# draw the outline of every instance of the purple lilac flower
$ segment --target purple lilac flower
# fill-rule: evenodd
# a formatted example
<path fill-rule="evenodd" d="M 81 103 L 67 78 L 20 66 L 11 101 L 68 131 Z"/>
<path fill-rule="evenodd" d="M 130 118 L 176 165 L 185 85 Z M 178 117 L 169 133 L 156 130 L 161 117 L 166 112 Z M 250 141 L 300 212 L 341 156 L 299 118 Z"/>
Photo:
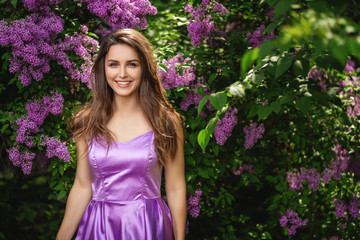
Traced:
<path fill-rule="evenodd" d="M 21 143 L 26 145 L 29 147 L 33 147 L 33 137 L 29 134 L 39 132 L 40 130 L 37 123 L 28 117 L 27 116 L 23 116 L 16 120 L 16 123 L 18 127 L 17 131 L 16 129 L 17 134 L 16 141 L 18 144 L 22 144 Z"/>
<path fill-rule="evenodd" d="M 330 169 L 326 168 L 324 171 L 323 177 L 322 179 L 325 184 L 327 184 L 331 181 L 331 177 L 330 173 L 331 173 Z"/>
<path fill-rule="evenodd" d="M 162 83 L 164 89 L 172 89 L 177 87 L 180 85 L 185 86 L 189 85 L 194 81 L 196 77 L 195 72 L 195 62 L 189 58 L 183 58 L 183 53 L 178 53 L 174 58 L 168 58 L 168 60 L 163 60 L 162 63 L 168 68 L 168 73 L 160 68 L 158 69 Z M 184 67 L 184 65 L 188 65 L 190 67 Z M 177 71 L 182 71 L 182 74 L 181 74 Z"/>
<path fill-rule="evenodd" d="M 358 218 L 359 216 L 359 200 L 355 195 L 353 199 L 353 200 L 349 202 L 351 203 L 349 203 L 348 208 L 350 215 L 354 218 Z"/>
<path fill-rule="evenodd" d="M 346 210 L 346 206 L 345 202 L 344 202 L 340 200 L 336 199 L 334 200 L 335 206 L 335 213 L 337 218 L 340 218 L 344 216 Z"/>
<path fill-rule="evenodd" d="M 331 161 L 329 166 L 330 172 L 331 178 L 332 176 L 335 180 L 339 180 L 341 177 L 343 172 L 348 169 L 350 162 L 351 156 L 349 155 L 347 150 L 342 148 L 343 147 L 339 144 L 337 144 L 333 149 L 336 155 L 336 158 Z"/>
<path fill-rule="evenodd" d="M 203 96 L 198 93 L 196 89 L 197 87 L 201 87 L 205 95 L 209 95 L 213 92 L 209 92 L 208 88 L 205 83 L 204 77 L 200 77 L 195 84 L 194 80 L 190 85 L 190 87 L 191 91 L 185 91 L 186 97 L 187 98 L 183 98 L 180 104 L 180 109 L 184 111 L 188 110 L 189 106 L 194 103 L 195 105 L 196 110 Z M 209 100 L 208 100 L 206 104 L 205 105 L 210 111 L 214 110 Z M 203 111 L 199 114 L 206 118 L 206 115 Z"/>
<path fill-rule="evenodd" d="M 244 172 L 246 171 L 252 174 L 254 170 L 253 169 L 253 165 L 249 164 L 244 164 L 246 165 L 241 166 L 237 169 L 232 169 L 232 173 L 235 175 L 240 175 Z"/>
<path fill-rule="evenodd" d="M 298 169 L 294 169 L 294 173 L 288 172 L 287 173 L 287 180 L 289 184 L 289 188 L 292 190 L 301 190 L 303 187 L 302 182 L 303 184 L 303 181 L 307 180 L 308 186 L 308 188 L 312 189 L 313 191 L 317 191 L 319 187 L 320 183 L 321 176 L 320 175 L 317 171 L 316 169 L 309 169 L 301 168 L 299 173 Z"/>
<path fill-rule="evenodd" d="M 307 224 L 307 218 L 306 220 L 302 220 L 298 215 L 297 213 L 292 211 L 291 209 L 287 209 L 287 210 L 286 214 L 282 214 L 282 216 L 280 220 L 280 226 L 285 227 L 286 227 L 288 231 L 288 235 L 293 236 L 296 234 L 296 229 Z"/>
<path fill-rule="evenodd" d="M 12 73 L 19 72 L 18 78 L 25 87 L 30 84 L 32 79 L 39 81 L 43 79 L 43 74 L 49 72 L 50 69 L 49 64 L 50 59 L 52 59 L 55 53 L 54 49 L 53 40 L 56 38 L 57 34 L 63 31 L 63 19 L 56 15 L 50 12 L 45 15 L 32 14 L 24 19 L 16 20 L 9 23 L 3 20 L 0 21 L 0 45 L 11 47 L 13 56 L 10 60 L 9 71 Z"/>
<path fill-rule="evenodd" d="M 64 20 L 50 11 L 43 14 L 39 14 L 35 13 L 24 19 L 16 20 L 8 23 L 4 20 L 0 20 L 0 45 L 5 46 L 10 46 L 12 51 L 12 58 L 9 59 L 9 71 L 12 73 L 19 73 L 18 78 L 24 86 L 28 86 L 33 79 L 39 81 L 44 78 L 44 74 L 50 72 L 50 60 L 55 60 L 57 63 L 65 68 L 72 79 L 79 80 L 88 84 L 89 80 L 90 71 L 92 64 L 90 52 L 95 53 L 98 45 L 97 41 L 87 36 L 83 33 L 77 33 L 72 36 L 67 36 L 64 41 L 60 40 L 57 43 L 54 41 L 59 33 L 63 31 Z M 81 66 L 82 74 L 78 69 L 75 63 L 71 62 L 65 51 L 73 51 L 84 62 Z M 43 1 L 28 1 L 24 4 L 30 4 L 33 8 L 37 4 L 43 4 Z M 87 30 L 81 26 L 82 31 Z M 54 0 L 53 3 L 58 2 Z"/>
<path fill-rule="evenodd" d="M 29 11 L 31 11 L 35 12 L 39 10 L 43 10 L 48 11 L 50 5 L 57 4 L 58 4 L 62 1 L 60 0 L 23 0 L 24 7 L 28 8 Z"/>
<path fill-rule="evenodd" d="M 308 77 L 317 81 L 318 81 L 318 85 L 321 87 L 322 91 L 325 91 L 327 87 L 326 82 L 328 80 L 328 76 L 327 72 L 323 69 L 316 66 L 309 71 L 308 76 Z"/>
<path fill-rule="evenodd" d="M 253 147 L 258 140 L 262 138 L 262 135 L 265 131 L 263 124 L 257 125 L 257 123 L 253 123 L 249 126 L 245 126 L 243 130 L 245 134 L 245 141 L 244 145 L 246 149 L 249 149 Z"/>
<path fill-rule="evenodd" d="M 289 171 L 287 173 L 287 180 L 289 184 L 289 188 L 292 190 L 299 190 L 303 188 L 302 182 L 304 181 L 304 176 L 296 169 L 294 169 L 294 173 L 293 173 Z"/>
<path fill-rule="evenodd" d="M 157 9 L 151 5 L 150 1 L 146 0 L 131 0 L 133 1 L 123 0 L 112 1 L 102 0 L 77 0 L 75 1 L 88 3 L 87 9 L 91 12 L 107 21 L 108 24 L 114 28 L 118 29 L 129 28 L 135 28 L 139 27 L 144 30 L 147 26 L 146 15 L 154 15 L 157 13 Z"/>
<path fill-rule="evenodd" d="M 48 116 L 49 112 L 55 115 L 62 113 L 63 104 L 64 100 L 61 94 L 57 91 L 53 91 L 51 92 L 52 96 L 44 96 L 42 100 L 38 100 L 30 101 L 27 104 L 25 108 L 28 112 L 28 117 L 32 120 L 40 127 L 43 123 L 44 119 Z"/>
<path fill-rule="evenodd" d="M 202 190 L 196 190 L 194 193 L 194 195 L 189 195 L 188 199 L 187 200 L 187 210 L 190 214 L 192 217 L 197 218 L 200 212 L 201 205 L 200 207 L 199 203 L 201 200 Z"/>
<path fill-rule="evenodd" d="M 57 115 L 62 113 L 63 106 L 64 100 L 62 94 L 57 91 L 53 91 L 51 92 L 52 96 L 44 96 L 43 101 L 43 103 L 47 111 L 52 113 L 53 115 Z"/>
<path fill-rule="evenodd" d="M 311 169 L 301 169 L 304 179 L 306 179 L 308 184 L 308 188 L 312 189 L 313 191 L 317 191 L 319 188 L 321 176 L 320 175 L 317 171 L 317 170 L 313 168 Z"/>
<path fill-rule="evenodd" d="M 51 158 L 55 156 L 65 161 L 66 162 L 70 161 L 70 154 L 65 142 L 62 142 L 58 139 L 52 137 L 48 137 L 43 135 L 41 137 L 41 141 L 40 145 L 43 146 L 47 146 L 47 150 L 46 155 L 48 158 Z"/>
<path fill-rule="evenodd" d="M 268 6 L 270 5 L 266 5 L 265 10 L 265 15 L 270 19 L 268 20 L 272 20 L 274 18 L 275 14 L 273 10 Z"/>
<path fill-rule="evenodd" d="M 229 136 L 230 138 L 233 129 L 236 124 L 237 126 L 238 120 L 236 115 L 238 114 L 238 109 L 236 108 L 229 107 L 228 110 L 222 120 L 218 120 L 218 123 L 214 132 L 214 136 L 216 140 L 218 145 L 224 145 L 224 144 L 228 138 Z"/>
<path fill-rule="evenodd" d="M 349 59 L 347 62 L 346 67 L 345 65 L 344 71 L 348 73 L 353 72 L 355 72 L 355 63 Z"/>
<path fill-rule="evenodd" d="M 268 34 L 269 35 L 263 34 L 265 27 L 266 26 L 262 25 L 251 34 L 249 31 L 246 35 L 246 39 L 247 37 L 249 40 L 249 45 L 253 48 L 259 47 L 261 43 L 267 40 L 275 38 L 274 32 L 273 31 Z"/>
<path fill-rule="evenodd" d="M 189 23 L 187 29 L 192 43 L 195 47 L 199 46 L 205 37 L 210 37 L 215 33 L 223 37 L 227 35 L 220 29 L 215 27 L 211 14 L 207 14 L 211 11 L 216 12 L 220 12 L 222 16 L 229 12 L 224 6 L 216 1 L 212 0 L 206 0 L 201 3 L 196 10 L 189 2 L 185 8 L 185 12 L 191 12 L 191 18 L 189 19 Z M 212 47 L 216 47 L 215 46 L 214 42 L 211 42 Z"/>
<path fill-rule="evenodd" d="M 86 83 L 90 89 L 90 80 L 91 70 L 93 63 L 94 58 L 92 55 L 97 51 L 99 44 L 96 40 L 86 35 L 87 27 L 82 25 L 81 28 L 81 33 L 75 33 L 71 36 L 66 36 L 64 41 L 59 41 L 58 47 L 59 53 L 55 57 L 59 65 L 63 66 L 67 71 L 71 78 L 77 80 L 81 80 L 81 82 Z M 81 71 L 76 67 L 75 63 L 71 62 L 67 55 L 63 52 L 65 51 L 74 52 L 83 62 L 80 67 Z"/>
<path fill-rule="evenodd" d="M 11 162 L 12 162 L 14 166 L 21 166 L 22 170 L 24 174 L 30 174 L 32 167 L 32 160 L 34 159 L 35 155 L 35 154 L 26 150 L 22 153 L 21 151 L 20 153 L 20 148 L 18 144 L 17 146 L 12 148 L 12 149 L 6 151 L 9 153 L 9 158 Z"/>

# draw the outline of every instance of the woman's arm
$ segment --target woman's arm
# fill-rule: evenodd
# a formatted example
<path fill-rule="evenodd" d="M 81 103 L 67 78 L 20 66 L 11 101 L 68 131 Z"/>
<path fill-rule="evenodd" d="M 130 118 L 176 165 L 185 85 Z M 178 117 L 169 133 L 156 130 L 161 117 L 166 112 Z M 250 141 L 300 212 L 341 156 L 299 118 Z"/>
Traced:
<path fill-rule="evenodd" d="M 167 161 L 165 169 L 165 177 L 166 187 L 165 185 L 167 199 L 171 214 L 173 223 L 174 234 L 176 240 L 181 240 L 185 239 L 185 230 L 187 210 L 186 201 L 186 188 L 185 177 L 184 154 L 184 138 L 183 129 L 180 123 L 178 123 L 176 131 L 178 136 L 177 145 L 177 149 L 175 157 L 172 161 Z"/>
<path fill-rule="evenodd" d="M 77 149 L 77 163 L 76 174 L 73 186 L 70 192 L 67 202 L 64 217 L 56 238 L 58 240 L 71 239 L 75 232 L 79 224 L 88 204 L 91 199 L 92 192 L 91 185 L 91 178 L 90 169 L 87 156 L 86 149 L 86 143 L 83 139 L 76 141 Z"/>

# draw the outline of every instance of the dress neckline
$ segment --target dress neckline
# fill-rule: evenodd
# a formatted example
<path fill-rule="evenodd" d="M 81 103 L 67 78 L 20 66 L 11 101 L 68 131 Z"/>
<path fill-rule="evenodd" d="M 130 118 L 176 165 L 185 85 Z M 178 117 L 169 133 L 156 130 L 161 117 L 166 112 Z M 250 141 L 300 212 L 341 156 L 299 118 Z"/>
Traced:
<path fill-rule="evenodd" d="M 115 142 L 119 144 L 126 144 L 136 140 L 137 139 L 138 139 L 151 133 L 153 133 L 153 130 L 152 130 L 148 132 L 146 132 L 133 138 L 129 140 L 124 142 L 120 142 L 116 140 L 112 140 Z"/>

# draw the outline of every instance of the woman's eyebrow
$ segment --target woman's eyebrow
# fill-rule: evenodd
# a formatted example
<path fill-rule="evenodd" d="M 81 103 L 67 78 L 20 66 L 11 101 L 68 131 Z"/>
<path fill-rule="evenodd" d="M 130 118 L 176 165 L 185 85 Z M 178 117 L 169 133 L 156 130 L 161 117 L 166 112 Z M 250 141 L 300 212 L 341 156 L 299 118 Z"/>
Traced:
<path fill-rule="evenodd" d="M 108 59 L 107 62 L 118 62 L 118 60 L 110 59 Z M 129 60 L 126 62 L 131 62 L 135 61 L 139 62 L 139 60 L 135 59 L 131 59 L 133 60 Z"/>

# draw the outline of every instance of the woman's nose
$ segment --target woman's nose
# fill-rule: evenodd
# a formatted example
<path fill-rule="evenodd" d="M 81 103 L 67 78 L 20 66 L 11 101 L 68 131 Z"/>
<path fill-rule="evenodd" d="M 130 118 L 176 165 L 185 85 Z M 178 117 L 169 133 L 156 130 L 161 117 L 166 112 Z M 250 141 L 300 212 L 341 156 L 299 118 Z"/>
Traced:
<path fill-rule="evenodd" d="M 126 67 L 124 66 L 120 66 L 119 69 L 119 73 L 118 73 L 120 78 L 124 78 L 127 77 Z"/>

